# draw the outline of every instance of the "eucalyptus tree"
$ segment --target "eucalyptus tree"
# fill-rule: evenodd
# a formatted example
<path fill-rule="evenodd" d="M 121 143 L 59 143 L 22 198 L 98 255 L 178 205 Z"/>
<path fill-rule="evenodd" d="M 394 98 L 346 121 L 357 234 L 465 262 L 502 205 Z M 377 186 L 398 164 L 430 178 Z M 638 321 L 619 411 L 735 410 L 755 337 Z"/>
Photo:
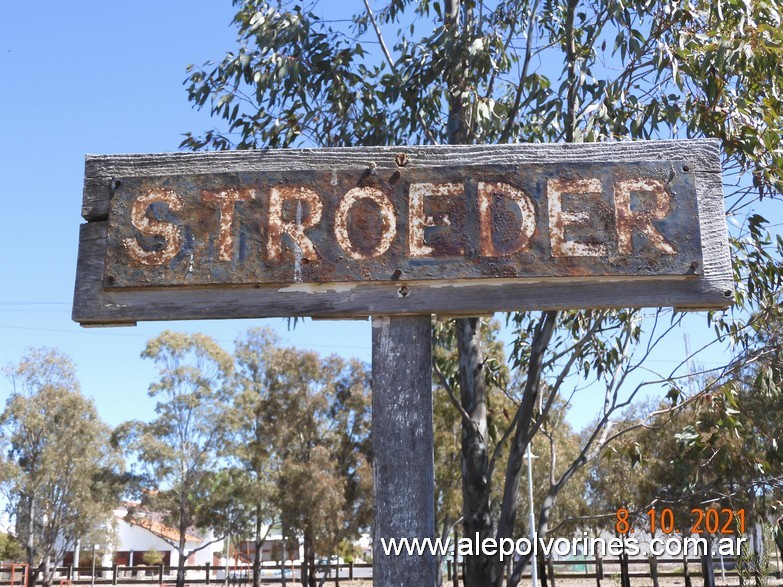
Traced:
<path fill-rule="evenodd" d="M 80 541 L 84 544 L 104 542 L 110 537 L 111 513 L 119 501 L 122 464 L 121 456 L 109 446 L 110 428 L 100 420 L 93 402 L 81 394 L 73 365 L 68 357 L 53 348 L 30 349 L 25 356 L 4 370 L 12 383 L 12 389 L 0 418 L 0 489 L 9 512 L 15 522 L 15 538 L 30 569 L 30 582 L 40 578 L 45 585 L 51 585 L 56 563 Z M 14 552 L 7 541 L 6 552 Z"/>
<path fill-rule="evenodd" d="M 324 358 L 313 352 L 282 345 L 270 330 L 250 329 L 237 339 L 235 348 L 236 372 L 232 394 L 224 418 L 230 434 L 225 453 L 245 490 L 235 495 L 236 505 L 245 510 L 243 531 L 255 543 L 254 584 L 259 579 L 261 548 L 270 525 L 275 521 L 281 525 L 287 538 L 302 538 L 304 552 L 303 583 L 315 585 L 315 556 L 335 553 L 341 541 L 354 538 L 369 525 L 372 477 L 369 465 L 369 416 L 370 396 L 369 375 L 365 367 L 357 361 L 345 361 L 335 356 Z"/>
<path fill-rule="evenodd" d="M 722 140 L 726 168 L 729 214 L 738 227 L 732 234 L 738 312 L 710 314 L 718 342 L 729 336 L 737 343 L 735 360 L 713 376 L 715 381 L 728 377 L 742 360 L 752 360 L 753 332 L 748 323 L 775 307 L 780 284 L 780 239 L 774 238 L 757 202 L 780 198 L 783 172 L 780 94 L 783 33 L 778 3 L 772 0 L 749 3 L 739 0 L 715 3 L 704 0 L 634 0 L 630 2 L 563 0 L 389 0 L 383 3 L 355 2 L 354 15 L 343 22 L 319 2 L 236 0 L 237 47 L 221 60 L 190 69 L 186 84 L 190 101 L 222 120 L 222 127 L 186 136 L 182 146 L 198 149 L 379 145 L 437 143 L 571 142 L 707 136 Z M 677 388 L 681 371 L 653 375 L 640 385 L 634 381 L 655 346 L 677 330 L 683 315 L 669 312 L 609 311 L 514 313 L 509 320 L 516 333 L 512 359 L 526 382 L 516 397 L 510 429 L 499 438 L 508 455 L 500 497 L 493 494 L 497 448 L 488 443 L 487 389 L 482 372 L 481 321 L 467 318 L 454 321 L 461 373 L 455 407 L 462 420 L 463 521 L 465 533 L 498 539 L 511 537 L 516 527 L 524 449 L 546 421 L 546 412 L 590 382 L 600 391 L 595 424 L 577 454 L 552 480 L 538 513 L 538 535 L 547 534 L 553 504 L 567 483 L 614 438 L 641 423 L 612 429 L 612 420 L 656 381 Z M 478 556 L 467 560 L 467 585 L 498 585 L 504 581 L 504 567 L 496 557 Z M 510 584 L 517 584 L 528 558 L 524 557 L 511 569 Z"/>
<path fill-rule="evenodd" d="M 219 472 L 221 468 L 217 455 L 224 429 L 220 416 L 233 366 L 233 358 L 209 336 L 165 331 L 156 338 L 149 340 L 141 356 L 153 360 L 159 371 L 159 378 L 149 386 L 149 395 L 157 400 L 154 419 L 148 422 L 134 421 L 124 423 L 114 432 L 114 441 L 135 456 L 133 468 L 141 506 L 128 514 L 132 517 L 162 516 L 162 521 L 177 532 L 177 540 L 162 537 L 178 552 L 177 587 L 183 587 L 185 578 L 184 569 L 188 556 L 210 544 L 207 539 L 198 547 L 189 549 L 188 537 L 196 529 L 221 533 L 221 524 L 230 518 L 225 497 L 221 492 L 231 486 L 221 482 Z"/>
<path fill-rule="evenodd" d="M 252 563 L 254 587 L 260 584 L 262 548 L 272 526 L 280 521 L 275 501 L 278 467 L 274 457 L 276 453 L 274 448 L 275 430 L 266 424 L 266 408 L 265 401 L 268 391 L 268 375 L 266 367 L 276 349 L 277 339 L 270 330 L 252 329 L 235 342 L 234 358 L 236 369 L 230 394 L 222 417 L 228 437 L 221 451 L 229 463 L 228 478 L 231 488 L 231 501 L 239 514 L 230 532 L 238 539 L 248 539 L 254 546 Z"/>

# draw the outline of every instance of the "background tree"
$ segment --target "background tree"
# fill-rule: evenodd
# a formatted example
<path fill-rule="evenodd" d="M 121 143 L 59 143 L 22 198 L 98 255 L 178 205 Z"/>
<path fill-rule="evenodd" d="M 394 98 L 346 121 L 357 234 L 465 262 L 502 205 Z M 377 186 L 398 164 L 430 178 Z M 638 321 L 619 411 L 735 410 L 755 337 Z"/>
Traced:
<path fill-rule="evenodd" d="M 54 564 L 80 540 L 84 542 L 103 542 L 110 532 L 111 513 L 119 499 L 122 459 L 109 445 L 110 430 L 99 418 L 93 402 L 81 395 L 72 363 L 66 356 L 53 349 L 31 349 L 18 363 L 4 369 L 14 386 L 0 418 L 0 486 L 16 526 L 16 538 L 24 550 L 24 559 L 30 566 L 30 581 L 36 581 L 40 575 L 45 586 L 52 585 Z"/>
<path fill-rule="evenodd" d="M 217 452 L 221 444 L 223 425 L 220 417 L 227 384 L 233 369 L 232 357 L 211 338 L 201 334 L 188 334 L 166 331 L 148 342 L 141 356 L 153 360 L 159 368 L 160 378 L 149 386 L 149 395 L 158 399 L 155 410 L 157 417 L 149 423 L 134 421 L 125 423 L 115 431 L 115 441 L 124 445 L 136 458 L 134 470 L 140 495 L 140 507 L 128 515 L 138 517 L 162 515 L 162 521 L 177 531 L 178 540 L 174 541 L 161 537 L 178 551 L 177 587 L 184 586 L 184 568 L 188 555 L 208 546 L 208 542 L 190 551 L 186 542 L 189 529 L 213 530 L 221 534 L 220 522 L 226 520 L 225 509 L 227 501 L 220 491 L 224 486 L 217 475 L 219 467 Z"/>
<path fill-rule="evenodd" d="M 236 345 L 236 383 L 227 417 L 232 433 L 228 455 L 242 472 L 246 488 L 240 501 L 247 509 L 246 528 L 256 545 L 255 571 L 260 565 L 261 547 L 270 524 L 277 518 L 289 537 L 302 537 L 304 549 L 303 579 L 306 584 L 315 585 L 315 554 L 330 555 L 344 540 L 353 538 L 370 523 L 372 478 L 369 462 L 369 375 L 363 365 L 334 357 L 322 358 L 317 354 L 283 346 L 270 330 L 251 329 L 238 339 Z"/>
<path fill-rule="evenodd" d="M 270 422 L 280 430 L 277 448 L 282 458 L 278 490 L 278 502 L 284 527 L 302 535 L 305 557 L 305 580 L 311 587 L 315 585 L 315 555 L 335 552 L 342 539 L 358 533 L 359 529 L 368 527 L 372 492 L 367 490 L 372 484 L 368 456 L 369 426 L 369 376 L 365 369 L 356 363 L 347 365 L 337 357 L 321 359 L 313 353 L 304 353 L 291 348 L 284 350 L 281 363 L 285 368 L 276 374 L 280 392 L 273 395 L 269 406 Z M 341 412 L 340 407 L 352 404 L 356 407 L 349 412 Z"/>
<path fill-rule="evenodd" d="M 254 554 L 252 559 L 254 587 L 260 584 L 262 546 L 272 525 L 280 520 L 275 505 L 276 481 L 278 470 L 274 445 L 275 431 L 266 425 L 265 399 L 268 393 L 268 374 L 266 368 L 268 357 L 273 353 L 278 342 L 272 331 L 261 329 L 252 329 L 236 341 L 234 357 L 236 368 L 231 392 L 221 419 L 225 424 L 228 437 L 223 453 L 230 463 L 227 480 L 231 489 L 228 494 L 239 514 L 232 529 L 237 538 L 248 538 L 254 545 Z"/>
<path fill-rule="evenodd" d="M 669 418 L 659 417 L 659 426 L 664 433 L 656 437 L 647 432 L 640 440 L 647 445 L 643 452 L 650 457 L 642 461 L 645 471 L 657 481 L 642 488 L 648 502 L 676 508 L 706 507 L 719 503 L 734 510 L 745 509 L 748 526 L 757 523 L 768 524 L 775 508 L 783 497 L 783 453 L 779 441 L 783 432 L 780 416 L 783 412 L 782 357 L 780 348 L 781 319 L 778 311 L 776 319 L 755 325 L 760 348 L 769 351 L 756 354 L 753 362 L 746 365 L 721 385 L 712 385 L 710 379 L 696 384 L 710 391 L 705 394 L 696 394 L 683 402 L 682 409 Z"/>
<path fill-rule="evenodd" d="M 24 550 L 22 546 L 13 534 L 3 533 L 0 536 L 0 561 L 11 563 L 21 560 Z"/>
<path fill-rule="evenodd" d="M 677 520 L 697 521 L 691 509 L 730 508 L 734 511 L 743 510 L 746 527 L 750 530 L 758 523 L 768 525 L 775 507 L 783 497 L 783 468 L 777 440 L 781 433 L 779 418 L 782 409 L 779 378 L 771 378 L 766 366 L 754 365 L 741 377 L 718 386 L 711 386 L 709 380 L 700 384 L 710 388 L 710 393 L 696 393 L 683 400 L 680 409 L 673 412 L 665 405 L 656 405 L 658 416 L 603 452 L 605 457 L 592 466 L 589 497 L 592 511 L 610 511 L 612 505 L 626 507 L 634 515 L 647 523 L 646 512 L 651 508 L 672 510 Z M 639 418 L 637 414 L 627 416 L 628 422 Z"/>
<path fill-rule="evenodd" d="M 780 286 L 780 240 L 768 235 L 766 219 L 756 210 L 759 199 L 779 197 L 782 185 L 780 88 L 783 36 L 776 2 L 639 1 L 625 2 L 562 0 L 434 1 L 388 0 L 375 13 L 368 0 L 359 6 L 350 30 L 320 16 L 313 3 L 248 0 L 237 3 L 238 48 L 219 62 L 192 69 L 186 83 L 191 101 L 225 121 L 225 129 L 187 136 L 182 145 L 192 148 L 231 148 L 437 143 L 570 142 L 682 136 L 713 136 L 723 140 L 726 175 L 737 183 L 728 187 L 727 209 L 738 226 L 732 237 L 737 285 L 736 302 L 749 311 L 711 314 L 718 339 L 727 335 L 737 341 L 735 360 L 713 376 L 715 380 L 728 377 L 738 362 L 752 360 L 748 351 L 754 332 L 749 322 L 775 307 Z M 654 383 L 677 383 L 678 372 L 656 375 L 641 386 L 629 383 L 653 348 L 683 319 L 674 314 L 671 329 L 660 326 L 668 311 L 573 312 L 517 313 L 513 319 L 518 334 L 512 357 L 525 382 L 511 420 L 502 500 L 493 498 L 487 430 L 487 390 L 482 376 L 481 321 L 466 318 L 456 323 L 461 362 L 460 397 L 463 411 L 463 485 L 471 496 L 464 531 L 504 539 L 515 532 L 524 451 L 547 418 L 546 411 L 584 386 L 574 382 L 577 373 L 602 390 L 596 425 L 574 457 L 552 483 L 539 511 L 538 533 L 547 534 L 554 500 L 587 462 L 596 458 L 609 441 L 644 424 L 640 422 L 612 430 L 613 420 Z M 477 556 L 467 562 L 468 585 L 496 585 L 503 581 L 500 560 Z M 514 567 L 510 582 L 517 585 L 525 558 Z M 385 41 L 389 28 L 397 31 L 393 46 Z"/>

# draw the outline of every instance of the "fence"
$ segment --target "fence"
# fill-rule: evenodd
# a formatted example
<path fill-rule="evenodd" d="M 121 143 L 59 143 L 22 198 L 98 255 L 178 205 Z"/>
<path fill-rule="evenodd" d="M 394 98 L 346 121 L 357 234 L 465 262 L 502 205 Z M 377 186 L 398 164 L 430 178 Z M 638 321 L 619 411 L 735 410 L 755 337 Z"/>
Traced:
<path fill-rule="evenodd" d="M 54 585 L 156 585 L 172 587 L 176 579 L 177 567 L 161 565 L 147 566 L 141 565 L 127 566 L 115 564 L 109 567 L 94 567 L 94 575 L 91 567 L 75 568 L 71 566 L 54 568 Z M 246 585 L 252 582 L 252 566 L 246 565 L 217 566 L 208 564 L 200 566 L 185 565 L 185 582 L 188 586 L 195 585 L 224 585 L 235 586 Z M 326 580 L 338 587 L 341 581 L 372 577 L 372 565 L 361 563 L 328 564 L 316 565 L 319 581 L 323 574 L 327 575 Z M 281 584 L 283 580 L 283 568 L 277 566 L 262 566 L 260 582 L 270 584 Z M 293 579 L 300 577 L 300 564 L 286 563 L 285 568 L 285 579 L 293 586 Z M 16 582 L 9 580 L 9 575 L 0 568 L 0 586 L 7 587 L 20 586 L 19 579 L 27 574 L 17 571 Z"/>
<path fill-rule="evenodd" d="M 634 584 L 652 585 L 658 587 L 660 578 L 681 578 L 683 587 L 695 587 L 700 584 L 706 587 L 716 587 L 716 575 L 721 579 L 720 583 L 725 584 L 730 578 L 733 584 L 745 587 L 762 584 L 762 571 L 758 564 L 738 565 L 736 559 L 729 557 L 708 559 L 707 557 L 693 558 L 666 558 L 650 556 L 646 559 L 630 558 L 626 556 L 615 558 L 603 558 L 597 555 L 595 559 L 575 560 L 558 560 L 542 557 L 538 558 L 538 577 L 541 587 L 556 587 L 558 580 L 578 579 L 595 581 L 597 587 L 616 585 L 619 581 L 620 587 L 630 587 L 632 579 L 647 579 L 642 582 L 634 581 Z M 463 565 L 457 565 L 448 560 L 446 568 L 446 580 L 457 585 L 464 575 Z M 781 579 L 780 558 L 775 554 L 775 564 L 770 560 L 770 574 L 774 573 Z M 522 575 L 529 581 L 531 577 L 530 568 Z"/>
<path fill-rule="evenodd" d="M 19 563 L 13 563 L 6 565 L 0 565 L 0 584 L 12 587 L 27 587 L 28 566 L 27 564 Z"/>
<path fill-rule="evenodd" d="M 643 559 L 625 557 L 615 558 L 603 558 L 598 556 L 594 559 L 570 560 L 538 559 L 538 575 L 541 587 L 556 587 L 558 581 L 573 579 L 595 581 L 596 587 L 607 587 L 619 583 L 621 587 L 640 584 L 658 586 L 661 578 L 681 578 L 683 587 L 715 587 L 717 576 L 723 585 L 730 579 L 732 584 L 747 587 L 760 586 L 762 577 L 758 565 L 742 566 L 733 558 L 671 558 L 651 557 Z M 110 567 L 96 567 L 93 576 L 91 568 L 58 567 L 55 571 L 55 585 L 158 585 L 170 587 L 175 583 L 177 568 L 163 565 L 149 566 L 123 566 L 115 564 Z M 252 566 L 216 566 L 208 564 L 201 566 L 185 566 L 186 585 L 224 585 L 239 587 L 252 582 Z M 351 563 L 342 564 L 330 563 L 315 567 L 319 580 L 326 574 L 326 581 L 338 587 L 341 581 L 372 578 L 372 565 Z M 285 580 L 281 566 L 263 566 L 260 581 L 266 584 L 293 584 L 300 576 L 300 565 L 288 563 L 285 568 Z M 26 587 L 26 573 L 21 570 L 27 565 L 0 566 L 0 587 Z M 462 566 L 446 561 L 444 583 L 461 584 L 464 570 Z M 780 578 L 782 565 L 779 556 L 776 552 L 769 565 Z M 524 576 L 530 581 L 529 569 Z"/>

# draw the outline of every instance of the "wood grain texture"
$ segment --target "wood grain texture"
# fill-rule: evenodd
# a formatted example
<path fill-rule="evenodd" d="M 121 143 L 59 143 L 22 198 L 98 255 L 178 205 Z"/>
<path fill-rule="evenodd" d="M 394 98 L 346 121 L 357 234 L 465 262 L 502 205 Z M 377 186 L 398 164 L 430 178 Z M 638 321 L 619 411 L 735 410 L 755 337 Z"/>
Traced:
<path fill-rule="evenodd" d="M 83 207 L 83 216 L 89 221 L 80 231 L 79 260 L 72 318 L 86 326 L 130 324 L 145 320 L 215 319 L 302 316 L 336 318 L 375 315 L 412 315 L 433 313 L 456 316 L 488 314 L 498 311 L 657 306 L 696 309 L 728 307 L 734 295 L 725 219 L 718 140 L 586 144 L 347 148 L 341 149 L 100 156 L 87 157 Z M 379 169 L 396 167 L 394 155 L 407 152 L 411 166 L 535 163 L 574 161 L 636 162 L 669 159 L 687 161 L 695 173 L 703 258 L 703 275 L 684 279 L 617 277 L 599 280 L 588 278 L 460 280 L 428 282 L 298 284 L 282 287 L 216 287 L 146 288 L 111 291 L 103 287 L 109 209 L 113 178 L 227 172 L 254 170 L 365 168 L 372 160 Z"/>
<path fill-rule="evenodd" d="M 372 319 L 372 378 L 373 382 L 372 413 L 373 467 L 375 509 L 373 531 L 373 584 L 384 587 L 434 587 L 436 580 L 436 558 L 430 554 L 423 556 L 385 556 L 381 539 L 400 538 L 434 539 L 435 529 L 434 510 L 434 476 L 431 363 L 431 321 L 429 315 L 410 317 L 381 317 Z"/>
<path fill-rule="evenodd" d="M 628 162 L 680 159 L 691 161 L 694 171 L 720 174 L 719 140 L 704 139 L 687 141 L 658 141 L 603 143 L 557 144 L 413 146 L 397 147 L 355 147 L 320 149 L 290 149 L 247 151 L 113 155 L 87 155 L 85 163 L 85 188 L 83 216 L 87 221 L 105 219 L 108 213 L 112 178 L 261 171 L 343 169 L 364 169 L 371 162 L 376 164 L 378 169 L 396 169 L 395 156 L 400 153 L 407 153 L 409 160 L 407 167 L 429 167 L 480 164 L 545 164 L 549 162 Z"/>

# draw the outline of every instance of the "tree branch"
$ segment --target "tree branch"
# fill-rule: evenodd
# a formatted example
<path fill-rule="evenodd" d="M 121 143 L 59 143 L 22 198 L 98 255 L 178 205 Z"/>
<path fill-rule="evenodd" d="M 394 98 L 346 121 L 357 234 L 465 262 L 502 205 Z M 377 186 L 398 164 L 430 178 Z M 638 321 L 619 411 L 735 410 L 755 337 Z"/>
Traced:
<path fill-rule="evenodd" d="M 530 13 L 528 24 L 525 54 L 522 71 L 521 71 L 514 104 L 508 115 L 507 123 L 498 140 L 499 143 L 504 143 L 508 141 L 510 137 L 514 123 L 519 111 L 527 77 L 532 56 L 532 41 L 534 24 L 540 0 L 536 0 L 534 3 Z"/>
<path fill-rule="evenodd" d="M 475 430 L 476 429 L 475 424 L 454 393 L 453 389 L 445 376 L 437 364 L 435 357 L 433 353 L 432 362 L 432 366 L 437 378 L 446 391 L 448 396 L 453 404 L 460 414 L 464 424 L 471 427 Z"/>
<path fill-rule="evenodd" d="M 374 30 L 378 39 L 386 60 L 389 65 L 392 72 L 401 84 L 402 81 L 394 61 L 388 49 L 379 26 L 369 4 L 369 0 L 364 0 L 364 4 Z M 437 139 L 424 119 L 420 109 L 416 111 L 417 117 L 422 128 L 431 143 L 437 145 L 438 143 Z"/>

